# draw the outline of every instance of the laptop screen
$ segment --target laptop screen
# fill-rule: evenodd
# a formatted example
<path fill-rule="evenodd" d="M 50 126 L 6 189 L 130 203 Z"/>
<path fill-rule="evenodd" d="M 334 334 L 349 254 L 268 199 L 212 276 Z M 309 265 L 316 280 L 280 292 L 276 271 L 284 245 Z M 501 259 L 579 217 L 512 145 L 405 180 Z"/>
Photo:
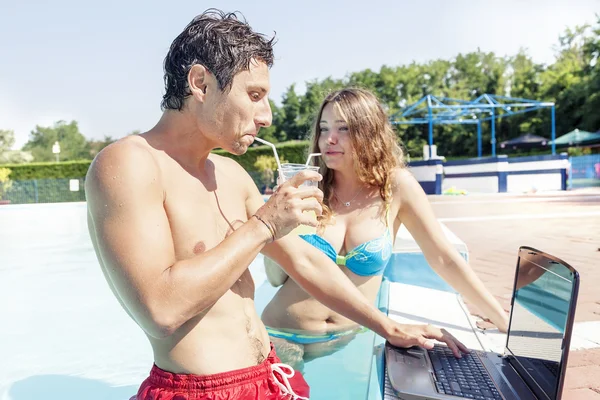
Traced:
<path fill-rule="evenodd" d="M 518 364 L 518 369 L 529 384 L 536 383 L 543 393 L 539 393 L 541 398 L 556 399 L 563 351 L 563 340 L 568 320 L 571 303 L 574 299 L 575 287 L 574 272 L 565 265 L 545 257 L 543 253 L 521 248 L 517 271 L 509 334 L 507 340 L 507 347 L 509 358 Z"/>

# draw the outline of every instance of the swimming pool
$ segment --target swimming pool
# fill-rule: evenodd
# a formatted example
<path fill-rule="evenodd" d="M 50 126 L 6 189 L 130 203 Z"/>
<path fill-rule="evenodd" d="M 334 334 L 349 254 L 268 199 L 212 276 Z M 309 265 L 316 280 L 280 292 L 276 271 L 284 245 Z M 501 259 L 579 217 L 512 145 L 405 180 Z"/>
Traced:
<path fill-rule="evenodd" d="M 0 311 L 3 327 L 0 333 L 0 400 L 19 400 L 45 398 L 86 399 L 125 399 L 132 394 L 147 373 L 152 362 L 151 348 L 140 329 L 126 315 L 112 295 L 99 268 L 87 231 L 84 203 L 63 203 L 55 204 L 0 206 L 0 292 L 2 296 Z"/>
<path fill-rule="evenodd" d="M 368 330 L 359 334 L 347 344 L 333 354 L 305 362 L 303 371 L 304 377 L 311 387 L 311 400 L 340 399 L 364 399 L 377 400 L 381 399 L 381 384 L 380 379 L 381 373 L 376 371 L 378 361 L 374 358 L 378 347 L 382 348 L 384 341 L 380 336 Z M 257 290 L 255 302 L 259 315 L 278 289 L 271 286 L 268 282 L 264 282 Z M 383 284 L 378 297 L 378 307 L 387 313 L 387 285 Z"/>
<path fill-rule="evenodd" d="M 146 378 L 152 363 L 152 350 L 140 328 L 126 315 L 110 291 L 99 268 L 87 230 L 85 203 L 59 203 L 51 204 L 0 206 L 0 292 L 2 296 L 0 311 L 3 328 L 0 332 L 0 400 L 54 399 L 123 400 L 134 394 L 142 380 Z M 360 334 L 339 352 L 306 363 L 304 373 L 311 387 L 311 399 L 365 399 L 370 389 L 380 396 L 380 388 L 371 387 L 374 348 L 383 340 L 369 330 Z M 257 286 L 256 301 L 259 314 L 277 289 L 267 284 L 260 257 L 250 267 Z"/>

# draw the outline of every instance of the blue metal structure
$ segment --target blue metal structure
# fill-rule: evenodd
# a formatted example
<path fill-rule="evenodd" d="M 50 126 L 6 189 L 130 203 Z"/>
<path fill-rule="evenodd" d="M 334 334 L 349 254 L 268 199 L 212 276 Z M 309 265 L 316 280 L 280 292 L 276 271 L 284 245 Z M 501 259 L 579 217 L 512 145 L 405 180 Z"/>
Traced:
<path fill-rule="evenodd" d="M 542 102 L 533 100 L 488 94 L 484 94 L 471 101 L 444 97 L 438 97 L 428 94 L 415 103 L 392 115 L 390 120 L 392 124 L 428 124 L 429 128 L 428 138 L 430 157 L 433 143 L 433 125 L 438 124 L 477 124 L 477 137 L 478 157 L 482 157 L 482 145 L 481 122 L 491 121 L 491 134 L 492 156 L 496 156 L 496 140 L 495 123 L 496 119 L 538 110 L 544 108 L 551 108 L 551 132 L 552 154 L 555 155 L 555 146 L 554 142 L 556 134 L 555 123 L 555 104 L 551 102 Z"/>

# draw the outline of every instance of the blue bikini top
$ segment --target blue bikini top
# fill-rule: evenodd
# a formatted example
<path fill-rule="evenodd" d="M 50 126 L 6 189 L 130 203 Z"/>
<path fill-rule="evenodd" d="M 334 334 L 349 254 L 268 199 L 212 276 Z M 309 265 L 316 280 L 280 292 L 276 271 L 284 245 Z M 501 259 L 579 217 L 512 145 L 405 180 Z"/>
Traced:
<path fill-rule="evenodd" d="M 386 212 L 386 230 L 382 236 L 368 241 L 357 246 L 344 256 L 338 255 L 332 245 L 325 239 L 315 233 L 300 235 L 302 239 L 320 250 L 337 264 L 344 266 L 357 275 L 364 276 L 371 276 L 382 275 L 391 257 L 393 246 L 393 241 L 388 220 L 389 206 Z"/>

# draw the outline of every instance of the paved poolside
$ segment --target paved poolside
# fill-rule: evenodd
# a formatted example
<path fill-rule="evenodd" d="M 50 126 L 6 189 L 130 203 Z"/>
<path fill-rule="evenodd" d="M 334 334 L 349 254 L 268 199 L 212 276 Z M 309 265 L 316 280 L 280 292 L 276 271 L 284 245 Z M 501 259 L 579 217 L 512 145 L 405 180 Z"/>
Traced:
<path fill-rule="evenodd" d="M 515 262 L 519 246 L 527 245 L 552 254 L 564 260 L 580 272 L 581 282 L 576 317 L 578 328 L 585 328 L 587 335 L 595 342 L 600 343 L 600 235 L 600 189 L 588 189 L 569 192 L 538 193 L 518 195 L 508 194 L 453 196 L 428 196 L 436 215 L 442 222 L 468 246 L 471 265 L 486 285 L 504 306 L 508 308 L 513 285 Z M 570 353 L 566 387 L 564 398 L 571 400 L 600 399 L 600 348 L 576 350 Z"/>

